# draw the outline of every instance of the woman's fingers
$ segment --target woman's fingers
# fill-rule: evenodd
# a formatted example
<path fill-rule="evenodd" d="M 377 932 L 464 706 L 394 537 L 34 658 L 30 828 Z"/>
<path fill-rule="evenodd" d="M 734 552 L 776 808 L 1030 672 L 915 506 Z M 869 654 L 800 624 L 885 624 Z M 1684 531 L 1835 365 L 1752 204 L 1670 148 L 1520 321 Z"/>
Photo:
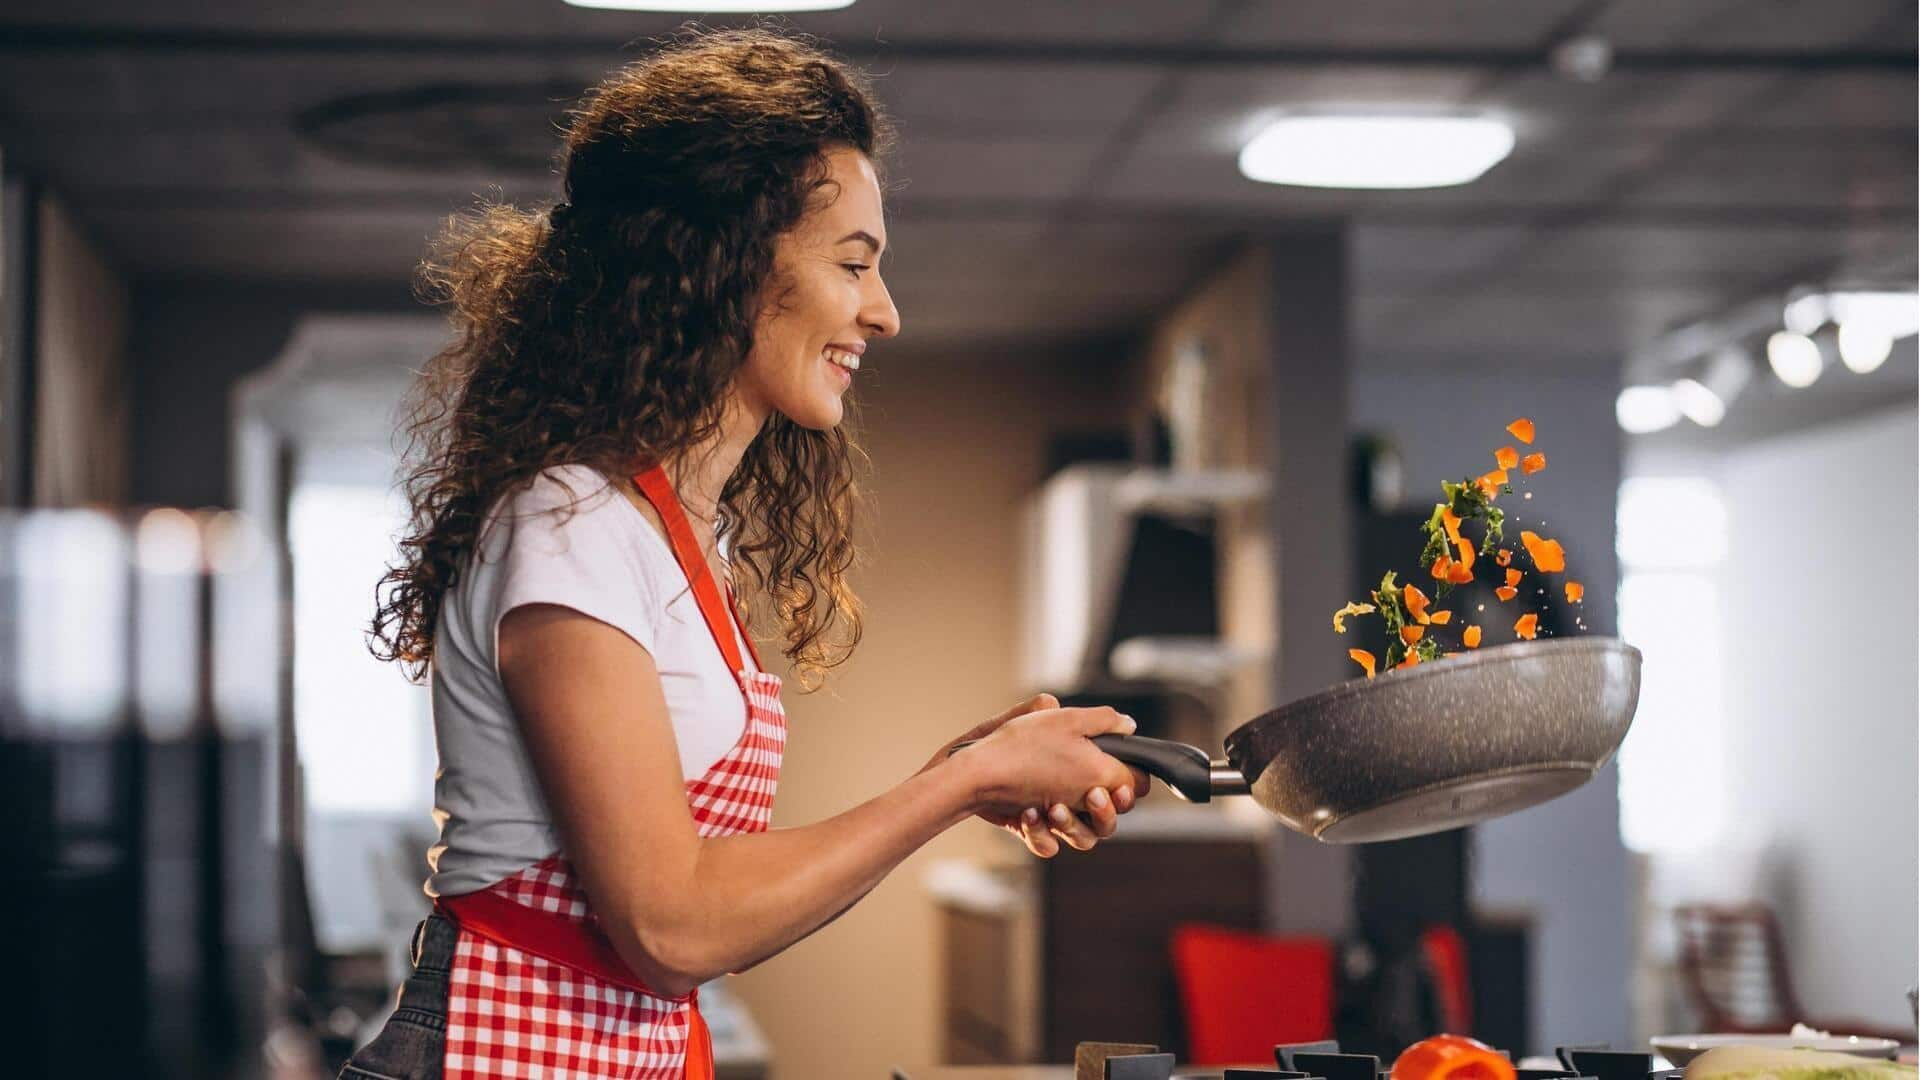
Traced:
<path fill-rule="evenodd" d="M 1118 808 L 1105 788 L 1096 787 L 1089 792 L 1086 798 L 1088 825 L 1096 838 L 1105 839 L 1113 835 L 1117 826 Z"/>
<path fill-rule="evenodd" d="M 1048 823 L 1037 809 L 1029 808 L 1023 813 L 1018 826 L 1023 842 L 1034 855 L 1041 858 L 1051 858 L 1059 851 L 1059 842 L 1049 830 Z"/>
<path fill-rule="evenodd" d="M 1054 835 L 1069 846 L 1080 851 L 1090 851 L 1099 841 L 1089 826 L 1073 813 L 1065 804 L 1057 803 L 1048 811 L 1048 822 Z"/>
<path fill-rule="evenodd" d="M 1071 717 L 1071 730 L 1088 737 L 1104 734 L 1132 734 L 1138 727 L 1133 718 L 1108 707 L 1087 707 L 1067 710 Z"/>

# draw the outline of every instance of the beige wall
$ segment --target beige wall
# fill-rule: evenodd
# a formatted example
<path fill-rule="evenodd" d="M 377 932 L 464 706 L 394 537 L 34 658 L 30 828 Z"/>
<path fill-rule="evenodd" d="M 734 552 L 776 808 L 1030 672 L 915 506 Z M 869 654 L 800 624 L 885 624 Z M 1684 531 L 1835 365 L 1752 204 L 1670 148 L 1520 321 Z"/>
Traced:
<path fill-rule="evenodd" d="M 41 201 L 34 447 L 33 452 L 33 503 L 53 507 L 120 503 L 126 498 L 128 466 L 127 288 L 58 200 L 48 197 Z"/>
<path fill-rule="evenodd" d="M 1125 426 L 1123 398 L 1130 367 L 1121 353 L 1068 356 L 900 356 L 881 348 L 861 375 L 864 431 L 872 465 L 864 563 L 855 584 L 867 607 L 866 637 L 853 658 L 814 695 L 785 694 L 791 729 L 776 812 L 776 827 L 818 821 L 878 793 L 915 771 L 935 749 L 987 716 L 1040 689 L 1015 682 L 1017 508 L 1042 479 L 1047 435 L 1056 430 Z M 975 821 L 934 840 L 836 923 L 732 982 L 771 1042 L 778 1078 L 883 1077 L 889 1066 L 938 1060 L 941 969 L 934 908 L 920 882 L 930 859 L 957 856 L 1005 857 L 1018 850 L 1011 838 Z"/>

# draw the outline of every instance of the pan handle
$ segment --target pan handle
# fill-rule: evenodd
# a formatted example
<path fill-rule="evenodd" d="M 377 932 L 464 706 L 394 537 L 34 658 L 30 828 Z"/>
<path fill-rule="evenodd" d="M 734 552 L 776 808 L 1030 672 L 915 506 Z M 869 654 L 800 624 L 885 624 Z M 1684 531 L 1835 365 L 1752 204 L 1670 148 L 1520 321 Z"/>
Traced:
<path fill-rule="evenodd" d="M 1247 789 L 1244 778 L 1227 763 L 1214 761 L 1201 749 L 1187 744 L 1143 736 L 1110 734 L 1091 737 L 1092 741 L 1105 753 L 1160 780 L 1179 797 L 1190 803 L 1207 803 L 1216 794 L 1244 794 Z"/>
<path fill-rule="evenodd" d="M 1211 760 L 1203 750 L 1188 744 L 1135 735 L 1106 734 L 1091 737 L 1091 741 L 1105 753 L 1162 781 L 1175 795 L 1190 803 L 1207 803 L 1215 795 L 1247 794 L 1250 789 L 1244 776 L 1227 762 Z M 948 751 L 950 755 L 973 745 L 976 739 L 954 744 Z"/>

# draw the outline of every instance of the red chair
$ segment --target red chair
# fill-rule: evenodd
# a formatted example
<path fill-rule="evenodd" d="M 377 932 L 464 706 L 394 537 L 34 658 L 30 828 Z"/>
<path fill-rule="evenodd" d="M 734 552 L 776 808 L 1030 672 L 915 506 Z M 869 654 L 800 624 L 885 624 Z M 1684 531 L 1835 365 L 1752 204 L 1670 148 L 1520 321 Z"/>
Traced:
<path fill-rule="evenodd" d="M 1684 905 L 1674 908 L 1680 948 L 1680 968 L 1684 988 L 1703 1030 L 1718 1033 L 1785 1033 L 1797 1022 L 1840 1035 L 1893 1038 L 1907 1044 L 1914 1041 L 1915 1029 L 1886 1029 L 1841 1018 L 1809 1018 L 1794 992 L 1780 928 L 1772 910 L 1762 903 L 1734 906 Z"/>
<path fill-rule="evenodd" d="M 1471 984 L 1468 973 L 1466 944 L 1463 936 L 1451 925 L 1434 925 L 1421 934 L 1420 944 L 1428 972 L 1432 980 L 1439 1000 L 1442 1030 L 1449 1033 L 1470 1034 L 1473 1030 Z"/>
<path fill-rule="evenodd" d="M 1192 924 L 1176 928 L 1171 937 L 1172 961 L 1188 1037 L 1188 1060 L 1195 1064 L 1271 1064 L 1275 1044 L 1327 1039 L 1333 1036 L 1334 948 L 1331 941 L 1316 937 L 1271 935 Z"/>

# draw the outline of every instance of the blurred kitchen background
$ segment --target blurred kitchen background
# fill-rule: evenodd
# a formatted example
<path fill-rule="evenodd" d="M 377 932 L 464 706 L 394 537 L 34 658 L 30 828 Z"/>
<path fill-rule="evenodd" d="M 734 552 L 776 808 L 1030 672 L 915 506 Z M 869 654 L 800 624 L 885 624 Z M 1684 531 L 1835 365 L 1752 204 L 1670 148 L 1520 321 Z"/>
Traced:
<path fill-rule="evenodd" d="M 816 821 L 903 778 L 961 729 L 1035 691 L 1126 705 L 1147 730 L 1208 746 L 1267 707 L 1355 675 L 1328 614 L 1413 555 L 1440 481 L 1486 470 L 1511 418 L 1533 418 L 1550 464 L 1509 512 L 1563 542 L 1587 600 L 1549 612 L 1554 633 L 1620 634 L 1646 651 L 1643 705 L 1620 760 L 1569 798 L 1461 833 L 1356 849 L 1317 846 L 1242 806 L 1183 807 L 1159 790 L 1107 846 L 1042 863 L 984 824 L 943 835 L 839 922 L 725 987 L 714 1008 L 724 1076 L 875 1077 L 914 1063 L 1066 1062 L 1082 1038 L 1160 1043 L 1194 1059 L 1326 1034 L 1385 1053 L 1434 1030 L 1470 1031 L 1519 1055 L 1580 1042 L 1638 1049 L 1656 1033 L 1819 1024 L 1913 1040 L 1920 749 L 1916 747 L 1916 5 L 1910 0 L 866 0 L 789 20 L 869 70 L 898 123 L 887 272 L 906 332 L 872 351 L 855 388 L 872 457 L 866 643 L 822 693 L 785 699 L 794 721 L 776 823 Z M 394 403 L 445 325 L 410 297 L 409 272 L 441 220 L 487 192 L 535 207 L 555 200 L 555 125 L 576 93 L 685 18 L 547 1 L 11 0 L 0 14 L 0 347 L 0 720 L 7 950 L 0 1029 L 18 1075 L 319 1077 L 380 1024 L 420 916 L 434 759 L 425 691 L 369 657 L 361 635 L 402 508 L 392 491 Z M 1471 117 L 1506 124 L 1512 152 L 1493 164 L 1451 161 L 1495 129 L 1281 157 L 1351 171 L 1320 187 L 1250 180 L 1240 151 L 1271 122 L 1300 117 Z M 1457 165 L 1468 183 L 1395 189 Z"/>

